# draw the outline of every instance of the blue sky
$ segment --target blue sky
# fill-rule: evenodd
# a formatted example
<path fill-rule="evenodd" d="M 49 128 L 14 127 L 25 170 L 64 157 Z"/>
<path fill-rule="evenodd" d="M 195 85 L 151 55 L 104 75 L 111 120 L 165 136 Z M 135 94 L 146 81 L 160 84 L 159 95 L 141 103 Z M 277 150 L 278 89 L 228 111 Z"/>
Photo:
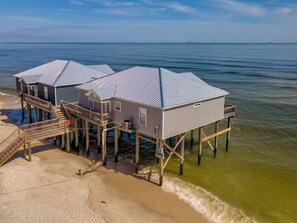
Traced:
<path fill-rule="evenodd" d="M 135 0 L 53 0 L 49 1 L 35 0 L 0 0 L 0 41 L 21 41 L 98 42 L 220 42 L 297 42 L 297 1 L 286 0 L 282 1 L 274 0 L 243 1 L 235 0 L 175 1 Z"/>

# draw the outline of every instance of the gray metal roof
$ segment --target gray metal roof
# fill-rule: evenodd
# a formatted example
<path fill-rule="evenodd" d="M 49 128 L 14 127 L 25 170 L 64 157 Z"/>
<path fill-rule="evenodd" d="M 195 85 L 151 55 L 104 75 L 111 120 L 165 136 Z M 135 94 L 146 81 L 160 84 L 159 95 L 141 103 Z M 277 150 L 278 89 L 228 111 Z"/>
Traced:
<path fill-rule="evenodd" d="M 98 96 L 99 96 L 99 98 L 103 100 L 106 99 L 111 98 L 113 97 L 115 92 L 116 86 L 112 86 L 112 87 L 105 88 L 93 89 L 86 94 L 87 96 L 93 93 L 94 94 Z"/>
<path fill-rule="evenodd" d="M 44 75 L 32 75 L 30 76 L 25 76 L 21 77 L 20 81 L 21 80 L 22 80 L 27 84 L 31 84 L 39 82 L 37 81 Z"/>
<path fill-rule="evenodd" d="M 207 84 L 199 78 L 188 74 L 180 74 L 161 68 L 153 68 L 136 66 L 132 68 L 119 72 L 79 86 L 77 88 L 89 91 L 91 90 L 105 88 L 111 88 L 117 86 L 113 96 L 117 98 L 121 99 L 164 109 L 201 101 L 219 97 L 229 94 L 225 91 Z"/>
<path fill-rule="evenodd" d="M 40 83 L 52 86 L 58 86 L 75 85 L 85 83 L 92 80 L 106 76 L 107 74 L 101 71 L 96 70 L 88 67 L 79 63 L 69 60 L 56 60 L 42 65 L 14 75 L 16 77 L 20 77 L 38 75 L 43 75 L 38 79 L 38 83 Z"/>
<path fill-rule="evenodd" d="M 88 67 L 102 72 L 108 74 L 112 74 L 116 72 L 110 67 L 110 66 L 106 64 L 101 64 L 103 65 L 85 65 Z"/>

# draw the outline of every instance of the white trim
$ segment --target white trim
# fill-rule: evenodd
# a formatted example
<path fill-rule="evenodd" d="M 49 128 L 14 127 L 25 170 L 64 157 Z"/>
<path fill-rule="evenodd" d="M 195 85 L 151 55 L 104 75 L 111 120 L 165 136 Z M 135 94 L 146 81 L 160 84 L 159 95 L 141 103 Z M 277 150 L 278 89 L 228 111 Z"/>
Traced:
<path fill-rule="evenodd" d="M 55 91 L 55 106 L 59 105 L 58 104 L 57 99 L 57 91 L 56 87 L 54 87 Z"/>
<path fill-rule="evenodd" d="M 143 126 L 147 126 L 147 109 L 142 107 L 139 107 L 139 125 Z M 145 113 L 145 121 L 144 119 L 145 123 L 143 125 L 141 122 L 141 112 L 142 110 L 144 115 Z"/>
<path fill-rule="evenodd" d="M 121 102 L 119 101 L 115 101 L 114 104 L 114 110 L 118 112 L 121 112 Z M 116 108 L 119 107 L 119 110 Z"/>

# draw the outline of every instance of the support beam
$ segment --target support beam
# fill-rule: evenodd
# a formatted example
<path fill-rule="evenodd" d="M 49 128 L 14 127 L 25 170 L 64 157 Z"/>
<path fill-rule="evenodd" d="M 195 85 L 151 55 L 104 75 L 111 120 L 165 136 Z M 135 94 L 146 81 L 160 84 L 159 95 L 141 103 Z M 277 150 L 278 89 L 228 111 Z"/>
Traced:
<path fill-rule="evenodd" d="M 229 127 L 225 129 L 213 134 L 202 138 L 202 142 L 208 141 L 209 140 L 215 137 L 216 136 L 218 136 L 227 132 L 231 131 L 231 127 Z"/>
<path fill-rule="evenodd" d="M 202 148 L 202 127 L 199 127 L 198 132 L 198 164 L 199 166 L 201 162 Z"/>
<path fill-rule="evenodd" d="M 86 144 L 86 148 L 85 149 L 87 153 L 89 150 L 89 123 L 86 119 L 85 121 L 85 132 Z"/>
<path fill-rule="evenodd" d="M 226 141 L 226 151 L 228 151 L 229 143 L 231 132 L 232 131 L 229 131 L 227 132 Z M 230 128 L 231 122 L 231 117 L 228 117 L 227 129 L 230 129 L 231 130 L 231 126 Z"/>
<path fill-rule="evenodd" d="M 70 135 L 69 130 L 66 134 L 66 152 L 70 152 Z"/>
<path fill-rule="evenodd" d="M 139 143 L 140 139 L 139 137 L 139 133 L 137 130 L 135 136 L 136 137 L 135 140 L 135 166 L 136 164 L 135 172 L 138 173 L 139 157 Z"/>
<path fill-rule="evenodd" d="M 23 146 L 24 152 L 24 157 L 26 160 L 27 154 L 26 147 L 26 143 L 24 142 Z"/>
<path fill-rule="evenodd" d="M 114 130 L 114 148 L 115 152 L 114 150 L 115 154 L 115 162 L 118 162 L 118 145 L 119 133 L 119 129 L 117 126 Z"/>
<path fill-rule="evenodd" d="M 31 152 L 32 154 L 31 147 L 31 142 L 29 142 L 28 145 L 28 157 L 29 155 L 28 159 L 31 163 L 32 158 L 31 160 Z"/>
<path fill-rule="evenodd" d="M 183 175 L 183 169 L 184 157 L 184 153 L 185 141 L 185 137 L 182 137 L 181 146 L 181 155 L 182 159 L 180 159 L 180 175 Z"/>
<path fill-rule="evenodd" d="M 214 152 L 213 150 L 214 153 L 214 157 L 216 157 L 216 154 L 218 146 L 218 136 L 219 135 L 215 136 L 214 143 Z M 215 133 L 217 133 L 219 128 L 219 121 L 216 121 L 215 124 Z"/>

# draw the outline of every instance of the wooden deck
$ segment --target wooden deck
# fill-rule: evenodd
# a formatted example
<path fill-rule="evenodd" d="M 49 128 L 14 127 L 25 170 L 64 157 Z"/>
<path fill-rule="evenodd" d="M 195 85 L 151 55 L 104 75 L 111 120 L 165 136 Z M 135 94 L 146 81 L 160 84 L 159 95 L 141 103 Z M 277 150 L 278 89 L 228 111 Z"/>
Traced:
<path fill-rule="evenodd" d="M 73 103 L 70 103 L 62 101 L 61 103 L 61 107 L 63 106 L 71 116 L 77 117 L 80 118 L 87 120 L 92 123 L 101 126 L 106 125 L 111 121 L 110 118 L 110 113 L 101 114 L 101 113 L 91 111 L 82 107 L 77 104 Z"/>
<path fill-rule="evenodd" d="M 51 102 L 44 100 L 34 96 L 29 95 L 25 93 L 22 93 L 24 101 L 32 105 L 42 109 L 43 110 L 47 112 L 52 112 L 52 106 Z"/>
<path fill-rule="evenodd" d="M 235 115 L 236 106 L 234 105 L 225 104 L 224 109 L 224 118 L 232 117 L 236 116 Z"/>

